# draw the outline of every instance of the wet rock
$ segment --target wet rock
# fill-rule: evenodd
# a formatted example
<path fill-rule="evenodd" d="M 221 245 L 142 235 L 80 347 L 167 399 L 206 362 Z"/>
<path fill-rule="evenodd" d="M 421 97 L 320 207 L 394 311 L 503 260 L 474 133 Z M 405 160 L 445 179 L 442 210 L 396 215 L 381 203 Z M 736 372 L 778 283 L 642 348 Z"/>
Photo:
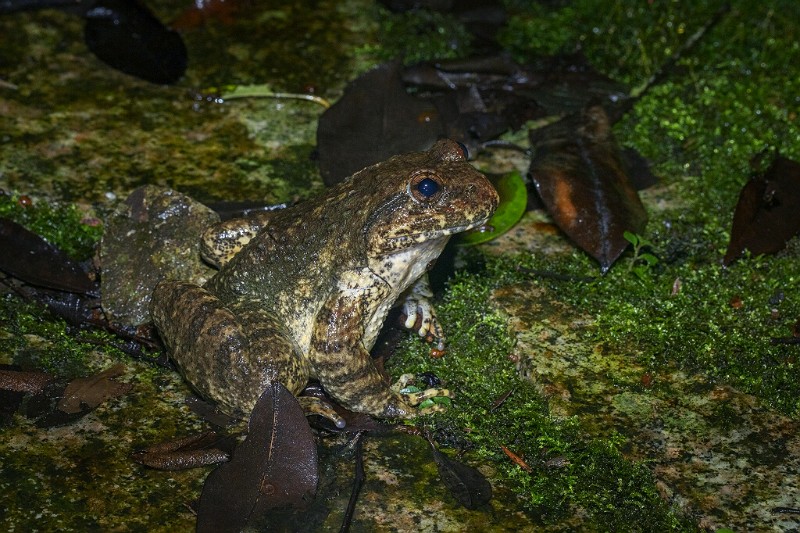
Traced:
<path fill-rule="evenodd" d="M 162 187 L 147 185 L 135 189 L 106 223 L 106 228 L 101 242 L 102 288 L 103 307 L 113 321 L 134 325 L 142 324 L 151 320 L 147 310 L 153 288 L 161 279 L 170 278 L 186 280 L 202 285 L 216 271 L 201 261 L 199 249 L 201 231 L 220 220 L 217 214 L 207 207 L 176 191 Z"/>

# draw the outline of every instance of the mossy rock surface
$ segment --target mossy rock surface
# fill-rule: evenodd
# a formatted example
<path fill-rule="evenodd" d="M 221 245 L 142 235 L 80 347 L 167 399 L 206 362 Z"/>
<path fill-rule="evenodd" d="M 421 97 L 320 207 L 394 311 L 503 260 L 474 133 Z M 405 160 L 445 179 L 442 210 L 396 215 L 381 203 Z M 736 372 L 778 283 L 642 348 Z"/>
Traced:
<path fill-rule="evenodd" d="M 721 269 L 737 193 L 749 178 L 751 158 L 766 149 L 800 160 L 798 4 L 792 0 L 755 3 L 736 0 L 719 24 L 613 128 L 619 142 L 644 154 L 662 181 L 641 195 L 651 221 L 642 236 L 652 243 L 658 262 L 636 275 L 633 255 L 623 255 L 605 277 L 598 277 L 598 266 L 571 245 L 541 212 L 530 212 L 502 238 L 465 253 L 460 274 L 440 291 L 443 322 L 450 339 L 445 358 L 432 361 L 427 345 L 410 338 L 392 362 L 392 372 L 433 370 L 457 390 L 453 406 L 443 415 L 420 421 L 452 456 L 465 449 L 462 460 L 487 474 L 497 495 L 487 510 L 462 510 L 441 487 L 423 441 L 405 436 L 367 441 L 367 481 L 355 516 L 354 531 L 398 530 L 657 531 L 731 528 L 736 531 L 796 530 L 797 515 L 772 510 L 799 507 L 797 344 L 773 344 L 771 338 L 789 338 L 800 315 L 798 238 L 777 256 L 747 257 Z M 213 19 L 183 32 L 190 54 L 190 71 L 176 86 L 155 86 L 109 69 L 84 48 L 81 18 L 53 10 L 0 16 L 0 189 L 0 212 L 41 234 L 78 260 L 88 260 L 109 216 L 138 185 L 168 186 L 202 202 L 252 200 L 266 204 L 300 200 L 323 189 L 313 157 L 318 106 L 293 100 L 214 101 L 207 89 L 232 84 L 267 83 L 275 90 L 295 92 L 310 88 L 331 101 L 339 97 L 347 80 L 409 46 L 391 40 L 413 28 L 415 52 L 463 56 L 473 47 L 461 21 L 448 17 L 401 18 L 362 0 L 248 6 L 230 24 Z M 61 530 L 190 531 L 195 525 L 189 506 L 198 496 L 208 468 L 174 474 L 147 470 L 129 460 L 134 449 L 203 429 L 204 423 L 183 404 L 190 391 L 174 371 L 132 359 L 114 347 L 116 339 L 106 333 L 74 329 L 4 288 L 0 305 L 0 361 L 51 372 L 64 381 L 123 361 L 133 392 L 98 408 L 77 425 L 42 430 L 17 414 L 0 432 L 0 526 L 9 530 Z M 666 59 L 722 6 L 723 1 L 630 3 L 583 0 L 553 6 L 508 0 L 510 21 L 500 41 L 519 61 L 532 61 L 538 54 L 581 50 L 596 68 L 630 87 L 640 87 Z M 349 489 L 350 463 L 343 462 L 333 477 L 341 490 L 327 501 L 332 511 L 322 530 L 338 529 Z M 491 153 L 475 162 L 489 172 L 527 171 L 527 161 Z M 172 0 L 149 6 L 163 21 L 177 18 L 186 5 Z M 344 441 L 323 440 L 329 453 L 341 453 Z M 499 445 L 516 454 L 531 471 L 514 462 Z M 507 400 L 493 410 L 492 405 L 511 390 Z"/>

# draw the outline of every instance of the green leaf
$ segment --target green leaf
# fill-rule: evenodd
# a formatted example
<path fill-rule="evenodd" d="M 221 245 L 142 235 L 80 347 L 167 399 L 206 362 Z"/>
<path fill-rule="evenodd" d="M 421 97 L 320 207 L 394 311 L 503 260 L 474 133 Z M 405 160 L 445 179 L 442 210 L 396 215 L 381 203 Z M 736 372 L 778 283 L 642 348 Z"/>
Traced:
<path fill-rule="evenodd" d="M 634 246 L 636 246 L 639 242 L 639 237 L 635 234 L 631 232 L 626 230 L 623 234 L 623 238 Z"/>
<path fill-rule="evenodd" d="M 492 240 L 510 229 L 521 219 L 527 208 L 527 192 L 525 184 L 520 173 L 516 171 L 503 175 L 489 177 L 500 197 L 500 203 L 494 215 L 487 224 L 489 231 L 480 231 L 474 230 L 460 235 L 459 243 L 465 245 L 473 245 Z"/>
<path fill-rule="evenodd" d="M 658 263 L 658 259 L 657 257 L 653 255 L 648 253 L 644 253 L 639 256 L 638 259 L 640 259 L 647 263 L 648 265 L 652 266 Z"/>

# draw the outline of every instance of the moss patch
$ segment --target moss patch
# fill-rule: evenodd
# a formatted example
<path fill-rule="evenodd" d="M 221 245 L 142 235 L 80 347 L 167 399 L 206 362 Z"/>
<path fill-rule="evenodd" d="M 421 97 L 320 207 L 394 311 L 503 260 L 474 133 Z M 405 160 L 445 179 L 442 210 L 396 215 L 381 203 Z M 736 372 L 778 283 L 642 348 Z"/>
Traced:
<path fill-rule="evenodd" d="M 592 282 L 541 280 L 564 301 L 596 319 L 591 342 L 605 343 L 616 352 L 637 354 L 643 364 L 651 368 L 676 367 L 692 372 L 699 372 L 756 395 L 778 410 L 794 416 L 800 412 L 800 378 L 796 361 L 798 345 L 774 344 L 772 338 L 789 337 L 800 314 L 800 298 L 797 293 L 796 280 L 800 279 L 800 264 L 796 252 L 790 251 L 776 257 L 749 258 L 724 269 L 715 261 L 662 261 L 642 279 L 625 266 L 632 256 L 626 256 L 604 277 L 597 276 L 597 265 L 577 251 L 565 259 L 523 256 L 490 260 L 490 267 L 501 278 L 508 280 L 534 275 L 517 272 L 516 268 L 557 273 L 577 278 L 594 277 Z M 657 235 L 657 250 L 670 246 L 691 251 L 702 247 L 702 243 L 692 240 L 681 242 L 681 236 Z"/>
<path fill-rule="evenodd" d="M 471 52 L 472 35 L 461 22 L 449 15 L 423 9 L 409 11 L 402 13 L 392 13 L 383 7 L 375 7 L 375 15 L 378 21 L 377 42 L 363 46 L 358 50 L 362 54 L 383 61 L 389 61 L 400 57 L 406 65 L 428 60 L 467 57 Z"/>
<path fill-rule="evenodd" d="M 84 260 L 91 257 L 102 233 L 100 221 L 73 204 L 36 201 L 25 195 L 0 193 L 0 216 L 10 219 L 44 238 L 76 260 Z"/>
<path fill-rule="evenodd" d="M 457 394 L 452 407 L 445 412 L 418 419 L 417 424 L 432 432 L 440 443 L 468 450 L 484 461 L 491 461 L 496 467 L 501 479 L 517 493 L 524 508 L 542 523 L 552 523 L 576 513 L 587 516 L 587 522 L 600 530 L 642 531 L 647 530 L 673 531 L 694 530 L 692 523 L 675 512 L 659 496 L 651 473 L 644 465 L 626 460 L 619 449 L 625 438 L 598 440 L 586 437 L 577 418 L 560 419 L 550 416 L 546 402 L 530 383 L 520 380 L 511 356 L 512 344 L 505 320 L 487 309 L 491 287 L 506 277 L 496 269 L 494 278 L 478 274 L 462 274 L 452 282 L 438 311 L 448 333 L 448 353 L 443 359 L 431 359 L 426 345 L 414 339 L 407 342 L 402 353 L 391 359 L 389 368 L 404 372 L 434 372 Z M 529 471 L 512 461 L 503 450 L 503 446 L 524 459 Z M 492 407 L 496 401 L 509 392 L 508 398 L 499 407 Z"/>
<path fill-rule="evenodd" d="M 788 157 L 800 160 L 800 125 L 797 120 L 800 84 L 793 67 L 800 59 L 796 21 L 800 8 L 794 1 L 775 0 L 755 6 L 741 1 L 731 2 L 731 10 L 677 65 L 665 82 L 652 89 L 614 129 L 620 143 L 636 148 L 651 161 L 666 187 L 645 200 L 651 219 L 645 235 L 659 261 L 641 280 L 631 274 L 624 258 L 607 276 L 592 283 L 550 283 L 565 300 L 597 318 L 596 339 L 616 349 L 636 352 L 652 367 L 672 365 L 730 383 L 761 398 L 784 413 L 798 415 L 797 345 L 772 344 L 771 338 L 792 336 L 792 326 L 800 317 L 798 245 L 794 242 L 779 256 L 743 259 L 724 270 L 719 264 L 728 242 L 733 210 L 741 188 L 749 178 L 751 159 L 763 151 L 777 150 Z M 713 0 L 691 3 L 674 2 L 608 3 L 591 0 L 579 0 L 564 8 L 544 10 L 536 4 L 510 2 L 515 14 L 502 38 L 519 59 L 530 59 L 537 53 L 582 49 L 598 69 L 633 86 L 642 84 L 686 38 L 703 25 L 724 2 Z M 549 269 L 581 276 L 596 275 L 596 267 L 578 252 L 562 260 L 525 257 L 523 263 L 534 269 Z M 517 259 L 498 268 L 508 269 Z"/>

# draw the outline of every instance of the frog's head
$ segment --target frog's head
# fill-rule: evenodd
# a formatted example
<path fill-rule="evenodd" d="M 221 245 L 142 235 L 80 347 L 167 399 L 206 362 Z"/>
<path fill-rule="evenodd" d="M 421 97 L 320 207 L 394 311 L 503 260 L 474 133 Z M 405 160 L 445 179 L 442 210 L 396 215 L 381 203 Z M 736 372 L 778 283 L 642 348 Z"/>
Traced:
<path fill-rule="evenodd" d="M 399 155 L 362 171 L 375 176 L 356 176 L 371 187 L 368 196 L 373 199 L 374 208 L 370 210 L 365 228 L 369 254 L 374 257 L 430 244 L 434 242 L 443 246 L 450 235 L 478 227 L 486 223 L 495 211 L 499 201 L 497 193 L 486 177 L 468 164 L 464 147 L 451 140 L 439 140 L 429 151 Z"/>

